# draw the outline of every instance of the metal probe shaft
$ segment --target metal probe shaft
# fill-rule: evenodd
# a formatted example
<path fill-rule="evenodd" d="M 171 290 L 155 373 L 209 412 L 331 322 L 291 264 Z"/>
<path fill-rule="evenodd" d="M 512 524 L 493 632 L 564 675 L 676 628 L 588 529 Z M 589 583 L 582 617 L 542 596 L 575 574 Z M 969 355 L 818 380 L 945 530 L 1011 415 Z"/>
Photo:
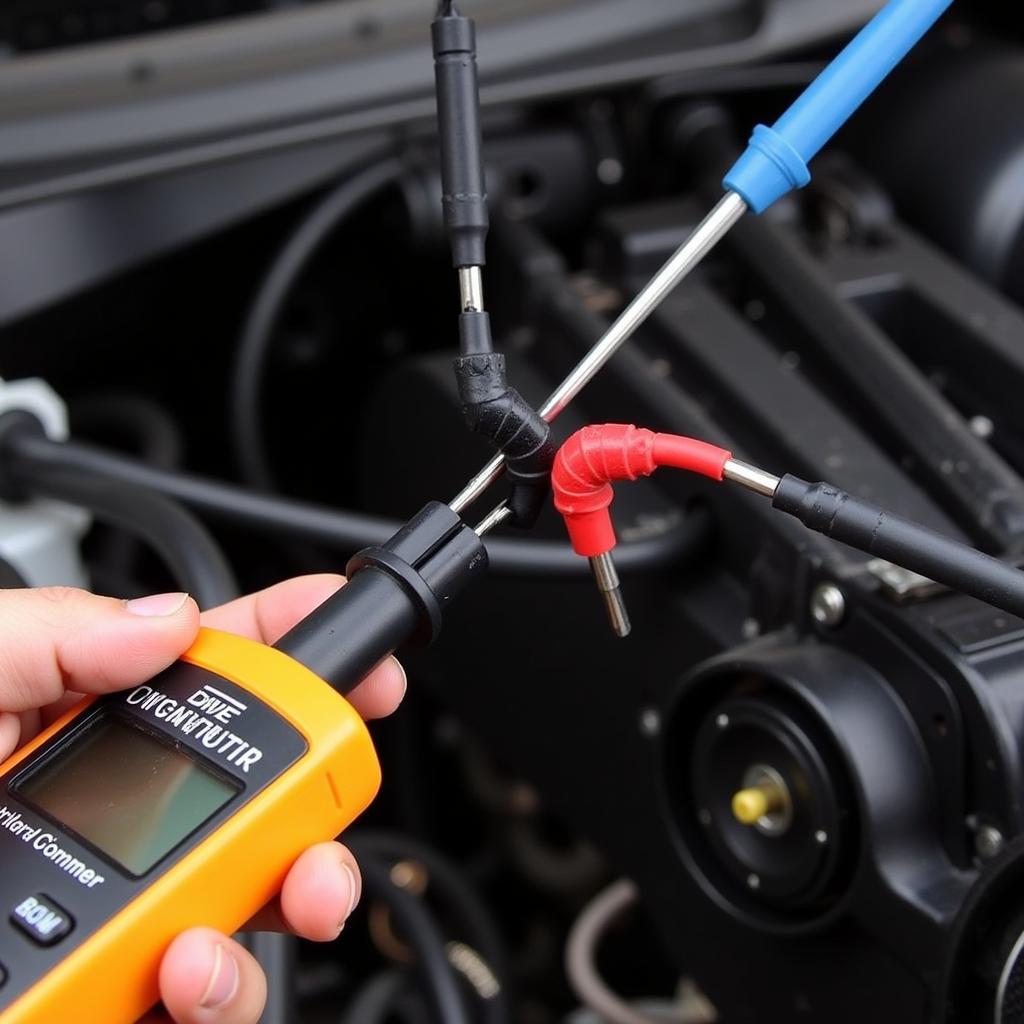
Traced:
<path fill-rule="evenodd" d="M 613 632 L 620 638 L 626 638 L 631 632 L 631 624 L 621 590 L 619 577 L 610 553 L 605 553 L 589 559 L 596 584 L 605 606 Z"/>
<path fill-rule="evenodd" d="M 739 484 L 749 490 L 766 497 L 773 498 L 780 484 L 780 478 L 757 467 L 731 458 L 725 464 L 723 468 L 723 479 Z"/>
<path fill-rule="evenodd" d="M 635 332 L 674 289 L 704 258 L 728 232 L 747 210 L 747 204 L 738 194 L 730 192 L 725 195 L 685 242 L 648 283 L 550 397 L 541 409 L 541 414 L 547 422 L 554 421 L 615 353 Z M 449 505 L 455 512 L 460 513 L 480 497 L 501 475 L 504 458 L 497 455 L 481 472 L 476 475 Z"/>
<path fill-rule="evenodd" d="M 475 528 L 475 532 L 478 537 L 483 537 L 505 521 L 505 520 L 512 511 L 502 504 L 491 511 Z"/>
<path fill-rule="evenodd" d="M 472 312 L 484 312 L 484 307 L 482 273 L 481 268 L 476 266 L 458 268 L 461 309 L 463 313 Z"/>

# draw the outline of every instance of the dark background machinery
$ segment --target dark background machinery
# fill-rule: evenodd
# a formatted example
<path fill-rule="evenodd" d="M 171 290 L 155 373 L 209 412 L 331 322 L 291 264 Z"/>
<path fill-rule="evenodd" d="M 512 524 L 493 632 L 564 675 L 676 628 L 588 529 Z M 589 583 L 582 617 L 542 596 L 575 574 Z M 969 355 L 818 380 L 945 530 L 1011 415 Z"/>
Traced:
<path fill-rule="evenodd" d="M 517 1021 L 560 1021 L 578 1004 L 563 978 L 562 949 L 569 926 L 597 891 L 621 875 L 633 880 L 641 907 L 601 946 L 600 969 L 624 998 L 669 997 L 680 977 L 694 979 L 725 1024 L 795 1021 L 1019 1022 L 1024 924 L 1024 622 L 808 534 L 758 500 L 678 475 L 628 486 L 615 502 L 624 584 L 636 629 L 627 643 L 607 635 L 586 575 L 548 545 L 495 541 L 492 578 L 451 617 L 435 649 L 410 657 L 410 705 L 378 731 L 388 783 L 373 817 L 361 848 L 504 979 Z M 70 403 L 73 437 L 144 457 L 155 467 L 241 482 L 237 449 L 259 444 L 281 494 L 316 506 L 396 519 L 457 491 L 487 452 L 463 427 L 452 372 L 454 291 L 438 212 L 425 5 L 351 2 L 291 6 L 209 25 L 214 6 L 166 4 L 168 31 L 139 35 L 140 24 L 32 44 L 12 12 L 2 21 L 0 213 L 0 373 L 44 377 Z M 614 360 L 557 427 L 559 439 L 587 421 L 625 421 L 710 439 L 763 466 L 824 480 L 1015 562 L 1024 554 L 1024 314 L 1023 31 L 1011 6 L 964 1 L 819 161 L 814 185 L 761 221 L 750 218 Z M 487 300 L 513 383 L 538 402 L 701 216 L 708 187 L 754 121 L 771 118 L 878 3 L 470 3 L 479 24 L 492 214 Z M 299 1020 L 427 1020 L 399 913 L 368 893 L 366 923 L 329 948 L 286 948 L 276 976 L 290 981 L 270 1013 Z M 263 416 L 249 438 L 231 435 L 239 337 L 274 259 L 346 180 L 389 159 L 398 170 L 338 218 L 287 289 L 258 378 Z M 196 500 L 247 589 L 293 573 L 341 566 L 367 521 L 334 538 L 292 522 L 243 515 Z M 165 569 L 123 535 L 97 527 L 86 542 L 94 587 L 125 595 L 160 585 Z M 782 783 L 788 802 L 751 828 L 730 813 L 732 793 L 760 777 Z M 548 511 L 534 539 L 560 541 L 562 524 Z M 464 960 L 462 972 L 478 994 L 488 979 Z M 54 23 L 91 5 L 51 4 Z M 106 5 L 143 19 L 146 5 Z M 709 1018 L 691 997 L 691 1020 Z"/>

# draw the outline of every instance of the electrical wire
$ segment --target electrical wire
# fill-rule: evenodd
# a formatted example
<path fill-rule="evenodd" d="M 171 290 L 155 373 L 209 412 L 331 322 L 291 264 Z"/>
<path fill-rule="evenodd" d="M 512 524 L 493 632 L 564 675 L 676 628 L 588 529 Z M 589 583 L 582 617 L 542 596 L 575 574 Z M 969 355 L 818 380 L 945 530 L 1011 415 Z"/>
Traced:
<path fill-rule="evenodd" d="M 383 863 L 371 853 L 362 854 L 358 842 L 349 843 L 360 862 L 365 895 L 385 904 L 416 956 L 415 968 L 422 978 L 439 1024 L 471 1024 L 455 971 L 447 957 L 444 938 L 428 911 L 417 898 L 395 884 Z"/>
<path fill-rule="evenodd" d="M 126 440 L 145 462 L 167 469 L 179 468 L 184 460 L 184 443 L 181 430 L 172 415 L 158 402 L 143 396 L 119 392 L 111 392 L 91 395 L 73 401 L 69 408 L 72 432 L 76 437 L 83 433 L 87 436 L 97 434 L 105 440 L 111 434 L 119 440 Z"/>
<path fill-rule="evenodd" d="M 596 956 L 601 939 L 612 924 L 638 902 L 638 891 L 629 880 L 619 880 L 596 896 L 584 909 L 571 928 L 566 947 L 565 962 L 568 979 L 574 991 L 583 1004 L 595 1012 L 604 1024 L 665 1024 L 662 1019 L 652 1017 L 632 1006 L 609 988 L 597 969 Z M 687 1024 L 682 1017 L 678 1024 Z"/>
<path fill-rule="evenodd" d="M 84 435 L 100 442 L 112 442 L 117 446 L 125 445 L 147 463 L 169 470 L 180 468 L 184 459 L 184 443 L 181 431 L 173 417 L 158 402 L 145 397 L 122 392 L 106 392 L 75 400 L 68 406 L 73 436 Z M 111 530 L 99 537 L 95 561 L 102 566 L 102 577 L 113 592 L 128 590 L 142 546 L 137 538 L 121 530 Z"/>
<path fill-rule="evenodd" d="M 370 831 L 359 831 L 355 838 L 359 850 L 392 863 L 405 860 L 416 862 L 422 865 L 430 879 L 430 886 L 451 911 L 459 928 L 477 955 L 482 958 L 497 983 L 495 992 L 487 996 L 480 996 L 488 1024 L 509 1024 L 512 1018 L 508 993 L 510 974 L 507 949 L 496 924 L 483 901 L 471 885 L 447 858 L 431 847 L 410 837 L 394 833 Z"/>
<path fill-rule="evenodd" d="M 416 1024 L 415 1015 L 403 1014 L 400 998 L 407 992 L 409 985 L 408 972 L 398 969 L 389 969 L 376 974 L 357 991 L 340 1018 L 340 1024 L 382 1024 L 396 1016 L 407 1023 L 411 1020 Z"/>
<path fill-rule="evenodd" d="M 523 875 L 534 885 L 554 894 L 577 893 L 591 889 L 604 874 L 604 862 L 595 849 L 581 840 L 565 848 L 557 848 L 543 839 L 540 828 L 525 820 L 512 820 L 504 830 L 504 838 L 509 858 Z"/>
<path fill-rule="evenodd" d="M 0 436 L 0 469 L 33 471 L 33 467 L 75 469 L 110 484 L 124 482 L 153 490 L 187 505 L 202 514 L 259 532 L 314 542 L 349 553 L 366 546 L 385 542 L 401 528 L 402 522 L 349 511 L 336 511 L 284 498 L 254 494 L 242 488 L 188 474 L 163 471 L 133 459 L 75 442 L 57 442 L 27 431 L 9 431 Z M 712 532 L 712 518 L 705 508 L 694 507 L 676 521 L 666 520 L 663 530 L 641 540 L 620 544 L 615 554 L 621 575 L 672 571 L 707 548 Z M 551 541 L 487 538 L 492 573 L 524 579 L 575 580 L 589 578 L 589 569 L 566 543 Z"/>
<path fill-rule="evenodd" d="M 343 220 L 370 198 L 397 180 L 406 167 L 398 158 L 388 158 L 372 165 L 347 180 L 321 199 L 306 216 L 275 257 L 258 288 L 242 332 L 234 364 L 230 408 L 230 418 L 236 456 L 243 479 L 251 485 L 265 491 L 274 491 L 274 477 L 262 435 L 262 391 L 269 352 L 287 300 L 299 278 L 317 251 Z"/>
<path fill-rule="evenodd" d="M 98 518 L 138 537 L 160 556 L 180 586 L 195 598 L 200 607 L 209 608 L 234 599 L 239 591 L 232 569 L 218 546 L 204 525 L 176 502 L 156 492 L 122 481 L 112 486 L 109 481 L 94 478 L 83 473 L 59 469 L 26 466 L 12 475 L 13 480 L 33 495 L 64 501 L 87 508 Z"/>

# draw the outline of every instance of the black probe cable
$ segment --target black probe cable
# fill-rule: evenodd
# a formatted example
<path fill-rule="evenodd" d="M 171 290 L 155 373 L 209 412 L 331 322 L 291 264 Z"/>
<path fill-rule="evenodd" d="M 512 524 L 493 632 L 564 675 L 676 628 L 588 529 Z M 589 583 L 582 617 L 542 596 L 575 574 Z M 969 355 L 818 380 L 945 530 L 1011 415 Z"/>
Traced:
<path fill-rule="evenodd" d="M 244 481 L 265 491 L 274 491 L 274 476 L 262 434 L 262 391 L 269 352 L 287 300 L 299 278 L 321 246 L 346 218 L 373 196 L 398 180 L 406 167 L 399 158 L 387 158 L 370 166 L 344 182 L 319 201 L 296 229 L 275 258 L 260 285 L 244 326 L 234 363 L 230 415 L 237 460 Z"/>
<path fill-rule="evenodd" d="M 853 496 L 827 483 L 812 483 L 787 475 L 777 482 L 770 496 L 773 507 L 795 517 L 810 529 L 878 558 L 895 564 L 952 589 L 961 591 L 1006 612 L 1024 617 L 1024 572 L 1014 566 Z"/>
<path fill-rule="evenodd" d="M 403 526 L 399 521 L 352 512 L 328 509 L 286 498 L 251 493 L 240 487 L 184 473 L 164 471 L 134 459 L 81 443 L 52 441 L 34 430 L 4 429 L 0 420 L 0 470 L 22 473 L 28 482 L 45 469 L 77 470 L 113 486 L 130 484 L 168 496 L 205 515 L 259 532 L 277 535 L 285 534 L 346 552 L 385 541 Z M 707 510 L 696 507 L 662 533 L 647 539 L 620 544 L 616 562 L 623 576 L 647 572 L 671 572 L 706 549 L 713 527 Z M 488 537 L 487 546 L 492 572 L 524 579 L 575 580 L 589 578 L 589 567 L 575 555 L 571 547 L 563 542 Z"/>
<path fill-rule="evenodd" d="M 352 849 L 359 859 L 365 894 L 385 904 L 416 956 L 415 969 L 422 975 L 438 1024 L 470 1024 L 458 978 L 446 955 L 444 938 L 428 911 L 416 897 L 394 883 L 387 868 L 372 855 L 360 856 L 358 842 Z"/>
<path fill-rule="evenodd" d="M 214 607 L 234 599 L 239 592 L 234 573 L 216 542 L 203 524 L 175 501 L 151 490 L 122 481 L 114 484 L 76 471 L 36 467 L 23 472 L 13 469 L 7 480 L 30 495 L 63 501 L 86 508 L 103 521 L 131 533 L 147 544 L 164 562 L 181 588 L 193 596 L 202 609 Z"/>

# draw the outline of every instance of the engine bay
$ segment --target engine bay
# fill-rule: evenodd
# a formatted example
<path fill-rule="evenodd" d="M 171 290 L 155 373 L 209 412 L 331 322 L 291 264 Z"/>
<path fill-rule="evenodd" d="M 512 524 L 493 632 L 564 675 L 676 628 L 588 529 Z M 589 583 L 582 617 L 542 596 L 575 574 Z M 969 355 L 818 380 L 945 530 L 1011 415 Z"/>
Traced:
<path fill-rule="evenodd" d="M 661 473 L 616 489 L 616 559 L 633 632 L 623 641 L 609 631 L 585 561 L 574 555 L 550 501 L 530 533 L 505 527 L 486 537 L 490 574 L 450 610 L 434 646 L 401 653 L 411 681 L 403 710 L 373 730 L 386 781 L 378 801 L 351 832 L 352 847 L 430 912 L 478 1021 L 532 1024 L 622 1022 L 1014 1024 L 1024 975 L 1024 619 L 902 566 L 808 531 L 754 494 L 688 473 Z M 0 373 L 7 383 L 41 377 L 68 411 L 67 447 L 96 478 L 147 485 L 188 506 L 210 529 L 245 592 L 300 574 L 342 570 L 356 549 L 381 543 L 426 502 L 455 496 L 493 451 L 466 428 L 452 361 L 458 348 L 432 92 L 429 5 L 398 0 L 282 5 L 167 5 L 166 25 L 104 30 L 93 14 L 133 4 L 59 5 L 0 16 L 0 243 Z M 623 423 L 709 441 L 772 473 L 795 472 L 1019 567 L 1024 549 L 1024 173 L 1021 169 L 1024 37 L 1013 5 L 955 5 L 814 164 L 814 181 L 760 217 L 745 216 L 695 273 L 660 304 L 552 427 L 558 445 L 589 423 Z M 464 2 L 477 24 L 488 201 L 487 308 L 510 380 L 536 409 L 706 216 L 753 123 L 773 120 L 882 3 L 709 0 L 700 3 Z M 323 946 L 277 937 L 252 940 L 271 981 L 265 1021 L 433 1021 L 415 953 L 384 900 L 367 891 L 364 909 L 337 941 Z M 137 537 L 62 505 L 27 514 L 24 502 L 63 497 L 24 467 L 13 491 L 1 456 L 0 553 L 16 586 L 77 585 L 125 598 L 167 589 L 174 575 Z M 44 460 L 44 445 L 7 447 L 7 460 Z M 69 40 L 66 6 L 93 28 Z M 472 504 L 467 523 L 487 515 L 495 496 Z M 752 799 L 749 822 L 736 815 L 738 791 Z"/>

